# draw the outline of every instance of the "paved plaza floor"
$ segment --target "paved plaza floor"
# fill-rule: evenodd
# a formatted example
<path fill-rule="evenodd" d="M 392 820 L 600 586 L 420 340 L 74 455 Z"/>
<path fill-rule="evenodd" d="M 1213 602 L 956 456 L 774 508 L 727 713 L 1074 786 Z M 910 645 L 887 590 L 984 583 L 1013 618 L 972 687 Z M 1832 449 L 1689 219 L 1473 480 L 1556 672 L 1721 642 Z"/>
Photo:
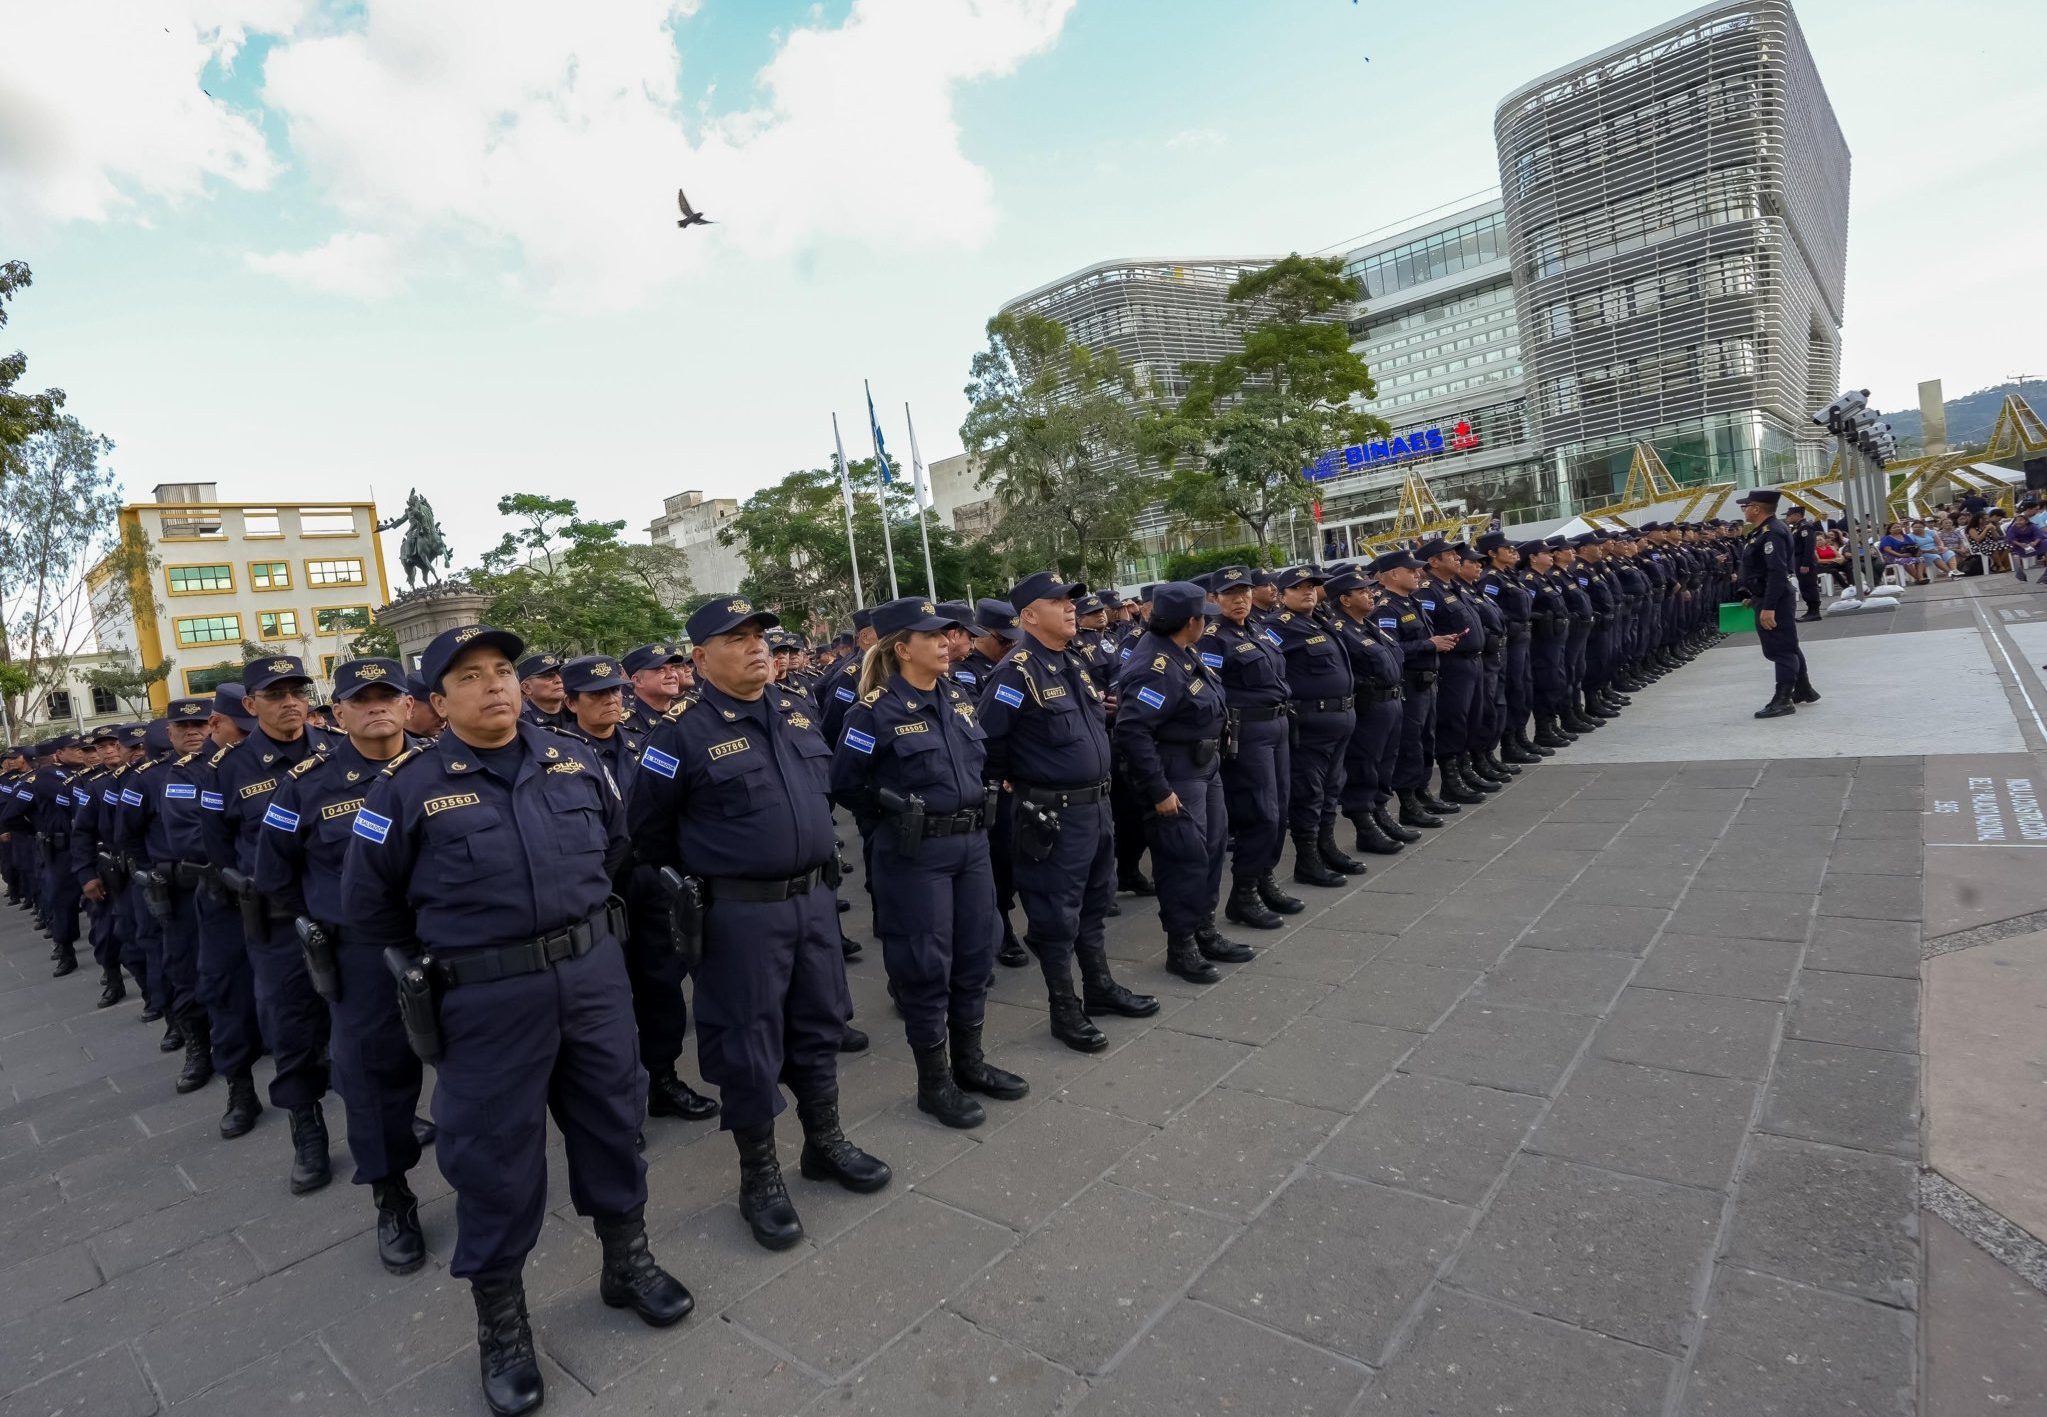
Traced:
<path fill-rule="evenodd" d="M 913 1108 L 913 1071 L 874 947 L 849 972 L 873 1050 L 841 1068 L 848 1131 L 896 1169 L 893 1186 L 864 1198 L 791 1177 L 809 1239 L 779 1256 L 755 1247 L 736 1214 L 734 1150 L 710 1125 L 648 1123 L 653 1248 L 700 1298 L 691 1320 L 659 1333 L 597 1301 L 598 1244 L 572 1209 L 556 1143 L 550 1212 L 527 1276 L 552 1413 L 1238 1417 L 1954 1414 L 2047 1412 L 2047 832 L 2040 815 L 2047 592 L 2001 580 L 1918 591 L 1898 614 L 1809 625 L 1822 703 L 1773 724 L 1751 720 L 1769 678 L 1752 640 L 1733 640 L 1638 696 L 1633 711 L 1341 891 L 1296 888 L 1311 904 L 1283 933 L 1241 932 L 1261 953 L 1206 989 L 1168 977 L 1152 903 L 1125 896 L 1110 942 L 1123 981 L 1163 998 L 1153 1020 L 1103 1020 L 1111 1049 L 1083 1057 L 1050 1040 L 1035 971 L 1000 970 L 988 1020 L 989 1055 L 1034 1085 L 975 1132 L 948 1132 Z M 134 1001 L 97 1012 L 92 971 L 51 982 L 43 942 L 11 911 L 0 925 L 0 1414 L 480 1414 L 467 1290 L 447 1276 L 453 1202 L 429 1160 L 416 1175 L 433 1260 L 405 1279 L 377 1267 L 366 1191 L 349 1185 L 336 1106 L 337 1183 L 293 1199 L 285 1121 L 273 1110 L 245 1140 L 220 1140 L 221 1083 L 182 1098 Z"/>

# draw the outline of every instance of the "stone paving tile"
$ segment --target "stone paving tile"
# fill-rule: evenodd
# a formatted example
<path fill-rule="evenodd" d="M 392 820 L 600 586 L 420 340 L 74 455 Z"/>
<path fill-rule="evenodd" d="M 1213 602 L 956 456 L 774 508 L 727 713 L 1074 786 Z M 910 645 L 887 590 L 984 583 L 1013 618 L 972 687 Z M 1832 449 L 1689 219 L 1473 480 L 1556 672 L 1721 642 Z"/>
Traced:
<path fill-rule="evenodd" d="M 1369 1379 L 1368 1371 L 1202 1303 L 1184 1302 L 1175 1306 L 1074 1410 L 1075 1417 L 1148 1417 L 1167 1412 L 1179 1417 L 1231 1417 L 1244 1413 L 1284 1414 L 1288 1417 L 1342 1417 Z"/>
<path fill-rule="evenodd" d="M 1609 1059 L 1739 1079 L 1760 1080 L 1766 1073 L 1783 1009 L 1773 1002 L 1630 987 L 1595 1036 L 1593 1047 L 1596 1054 Z"/>
<path fill-rule="evenodd" d="M 1805 967 L 1809 970 L 1871 974 L 1913 979 L 1920 978 L 1922 955 L 1921 927 L 1908 922 L 1831 920 L 1823 918 L 1816 922 L 1806 950 Z"/>
<path fill-rule="evenodd" d="M 1653 949 L 1632 981 L 1637 987 L 1677 992 L 1780 1001 L 1787 999 L 1799 962 L 1799 948 L 1795 943 L 1666 933 Z"/>
<path fill-rule="evenodd" d="M 1904 1159 L 1760 1135 L 1752 1144 L 1743 1177 L 1725 1260 L 1784 1278 L 1905 1308 L 1916 1307 L 1919 1260 L 1919 1219 L 1917 1166 Z"/>
<path fill-rule="evenodd" d="M 1281 1098 L 1307 1106 L 1347 1113 L 1352 1112 L 1404 1054 L 1422 1041 L 1419 1034 L 1310 1014 L 1297 1019 L 1224 1079 L 1222 1086 Z"/>
<path fill-rule="evenodd" d="M 126 1417 L 149 1417 L 162 1409 L 129 1347 L 118 1346 L 54 1375 L 35 1385 L 0 1399 L 0 1417 Z"/>
<path fill-rule="evenodd" d="M 1686 1417 L 1911 1417 L 1915 1410 L 1913 1389 L 1914 1317 L 1910 1313 L 1793 1284 L 1724 1264 L 1716 1273 L 1698 1353 L 1678 1411 Z"/>
<path fill-rule="evenodd" d="M 1595 798 L 1581 795 L 1559 804 L 1546 814 L 1545 821 L 1552 823 L 1624 823 L 1641 810 L 1642 805 L 1631 797 L 1619 798 Z"/>
<path fill-rule="evenodd" d="M 1121 1116 L 1055 1099 L 1034 1108 L 1009 1126 L 917 1184 L 918 1191 L 1021 1231 L 1029 1230 L 1098 1179 L 1141 1142 L 1154 1135 L 1154 1128 Z"/>
<path fill-rule="evenodd" d="M 472 1338 L 469 1351 L 452 1355 L 378 1399 L 372 1410 L 380 1417 L 447 1417 L 451 1414 L 475 1414 L 481 1417 L 487 1412 L 478 1390 L 479 1368 Z M 545 1411 L 552 1417 L 557 1413 L 590 1413 L 596 1408 L 588 1392 L 543 1351 L 538 1356 L 545 1389 Z M 605 1408 L 605 1417 L 625 1409 Z"/>
<path fill-rule="evenodd" d="M 1692 890 L 1741 893 L 1751 891 L 1811 894 L 1819 892 L 1827 869 L 1827 858 L 1816 850 L 1800 851 L 1754 852 L 1722 849 L 1708 856 L 1690 882 Z"/>
<path fill-rule="evenodd" d="M 1503 1006 L 1533 1008 L 1580 1014 L 1601 1014 L 1611 1004 L 1637 963 L 1629 956 L 1514 947 L 1488 972 L 1473 995 L 1474 1002 Z"/>
<path fill-rule="evenodd" d="M 1915 838 L 1903 837 L 1890 839 L 1856 838 L 1838 842 L 1828 861 L 1828 875 L 1882 876 L 1891 875 L 1918 877 L 1923 869 L 1925 847 Z"/>
<path fill-rule="evenodd" d="M 208 1417 L 270 1417 L 282 1411 L 297 1417 L 326 1417 L 330 1414 L 357 1414 L 371 1411 L 324 1350 L 312 1339 L 301 1340 L 246 1368 L 202 1393 L 167 1409 L 172 1413 L 204 1414 Z"/>
<path fill-rule="evenodd" d="M 1144 1140 L 1110 1172 L 1108 1180 L 1167 1201 L 1245 1220 L 1284 1184 L 1296 1165 L 1325 1139 L 1342 1118 L 1337 1113 L 1223 1087 L 1208 1093 L 1170 1121 L 1161 1131 Z"/>
<path fill-rule="evenodd" d="M 821 1372 L 843 1375 L 1009 1248 L 1015 1237 L 1009 1230 L 908 1192 L 865 1225 L 774 1280 L 729 1311 L 731 1319 Z"/>
<path fill-rule="evenodd" d="M 1836 874 L 1831 872 L 1820 894 L 1819 913 L 1829 919 L 1867 919 L 1917 922 L 1922 919 L 1922 883 L 1917 875 L 1868 875 Z"/>
<path fill-rule="evenodd" d="M 1454 969 L 1390 962 L 1381 957 L 1315 1005 L 1311 1014 L 1337 1017 L 1415 1032 L 1429 1030 L 1480 976 L 1477 970 Z"/>
<path fill-rule="evenodd" d="M 1439 1287 L 1424 1310 L 1410 1340 L 1390 1362 L 1358 1410 L 1390 1417 L 1473 1417 L 1477 1414 L 1554 1414 L 1558 1417 L 1658 1417 L 1674 1366 L 1672 1360 L 1651 1350 Z"/>
<path fill-rule="evenodd" d="M 1642 1176 L 1712 1189 L 1724 1188 L 1730 1180 L 1755 1106 L 1756 1087 L 1739 1081 L 1589 1058 L 1575 1073 L 1528 1144 L 1532 1151 Z"/>
<path fill-rule="evenodd" d="M 1485 881 L 1514 880 L 1537 884 L 1563 885 L 1589 866 L 1598 858 L 1598 847 L 1575 849 L 1564 846 L 1553 837 L 1553 833 L 1585 831 L 1587 824 L 1564 824 L 1544 827 L 1484 866 L 1482 872 Z M 1609 832 L 1609 827 L 1601 823 L 1592 829 Z"/>
<path fill-rule="evenodd" d="M 1679 933 L 1734 936 L 1740 938 L 1803 941 L 1809 932 L 1815 896 L 1799 892 L 1705 889 L 1695 887 L 1688 892 L 1671 918 L 1670 929 Z"/>
<path fill-rule="evenodd" d="M 1413 847 L 1397 857 L 1371 857 L 1369 872 L 1360 881 L 1360 889 L 1369 893 L 1388 892 L 1423 895 L 1440 898 L 1451 894 L 1481 870 L 1480 862 L 1413 854 Z"/>
<path fill-rule="evenodd" d="M 1919 1060 L 1915 1055 L 1788 1039 L 1780 1047 L 1761 1126 L 1770 1133 L 1913 1157 L 1918 1156 L 1918 1104 Z"/>
<path fill-rule="evenodd" d="M 0 1328 L 41 1309 L 60 1304 L 98 1286 L 103 1280 L 88 1247 L 78 1243 L 0 1270 Z"/>
<path fill-rule="evenodd" d="M 1064 1100 L 1156 1125 L 1199 1096 L 1252 1052 L 1246 1044 L 1159 1028 L 1149 1032 L 1057 1093 Z"/>
<path fill-rule="evenodd" d="M 1377 1363 L 1400 1321 L 1465 1233 L 1471 1213 L 1463 1207 L 1324 1173 L 1312 1173 L 1293 1182 L 1203 1276 L 1193 1289 L 1193 1296 L 1363 1362 Z"/>
<path fill-rule="evenodd" d="M 1078 1373 L 1097 1374 L 1216 1253 L 1232 1229 L 1227 1223 L 1108 1183 L 1097 1183 L 948 1305 L 976 1326 L 1012 1340 Z"/>
<path fill-rule="evenodd" d="M 1396 941 L 1393 935 L 1303 927 L 1279 936 L 1233 927 L 1231 937 L 1258 950 L 1258 957 L 1247 966 L 1254 974 L 1278 976 L 1333 986 L 1342 984 Z"/>
<path fill-rule="evenodd" d="M 1526 1010 L 1489 1008 L 1469 1000 L 1459 1005 L 1402 1066 L 1405 1071 L 1539 1095 L 1552 1093 L 1595 1022 L 1584 1017 Z"/>
<path fill-rule="evenodd" d="M 1522 1142 L 1544 1103 L 1539 1098 L 1435 1077 L 1401 1074 L 1391 1077 L 1315 1157 L 1315 1166 L 1464 1204 L 1476 1204 L 1492 1186 Z"/>
<path fill-rule="evenodd" d="M 1081 1380 L 1019 1346 L 983 1332 L 955 1314 L 940 1311 L 919 1324 L 860 1371 L 846 1385 L 823 1393 L 804 1411 L 814 1417 L 1035 1417 L 1063 1409 L 1087 1390 Z M 1118 1373 L 1128 1371 L 1128 1359 Z"/>
<path fill-rule="evenodd" d="M 1917 1053 L 1920 985 L 1916 978 L 1894 978 L 1870 974 L 1834 973 L 1807 968 L 1801 976 L 1786 1036 L 1858 1047 Z"/>
<path fill-rule="evenodd" d="M 1529 1310 L 1672 1354 L 1679 1353 L 1700 1268 L 1709 1261 L 1720 1218 L 1722 1198 L 1709 1192 L 1596 1170 L 1560 1160 L 1523 1155 L 1449 1274 L 1453 1284 Z"/>
<path fill-rule="evenodd" d="M 1290 1021 L 1304 1013 L 1330 991 L 1330 986 L 1302 980 L 1241 974 L 1226 977 L 1220 984 L 1175 1016 L 1165 1027 L 1177 1032 L 1256 1045 L 1271 1041 Z"/>
<path fill-rule="evenodd" d="M 1301 918 L 1304 922 L 1323 929 L 1351 930 L 1384 934 L 1399 934 L 1440 903 L 1441 896 L 1435 893 L 1414 893 L 1353 891 L 1329 903 L 1328 892 L 1301 886 L 1309 911 Z"/>
<path fill-rule="evenodd" d="M 1459 904 L 1433 913 L 1394 941 L 1378 958 L 1386 962 L 1430 965 L 1442 968 L 1478 971 L 1490 968 L 1524 930 L 1526 915 L 1516 918 L 1496 908 L 1477 909 Z"/>
<path fill-rule="evenodd" d="M 1878 839 L 1919 839 L 1925 814 L 1918 810 L 1850 808 L 1842 814 L 1839 838 L 1844 841 L 1873 838 Z"/>
<path fill-rule="evenodd" d="M 1677 872 L 1652 872 L 1630 867 L 1608 866 L 1602 854 L 1599 862 L 1578 875 L 1564 890 L 1556 902 L 1557 907 L 1579 908 L 1588 906 L 1611 905 L 1667 909 L 1675 905 L 1686 884 L 1683 875 Z"/>
<path fill-rule="evenodd" d="M 1524 947 L 1560 950 L 1588 950 L 1637 956 L 1644 954 L 1659 931 L 1673 916 L 1661 907 L 1598 905 L 1559 906 L 1552 906 L 1518 941 Z"/>

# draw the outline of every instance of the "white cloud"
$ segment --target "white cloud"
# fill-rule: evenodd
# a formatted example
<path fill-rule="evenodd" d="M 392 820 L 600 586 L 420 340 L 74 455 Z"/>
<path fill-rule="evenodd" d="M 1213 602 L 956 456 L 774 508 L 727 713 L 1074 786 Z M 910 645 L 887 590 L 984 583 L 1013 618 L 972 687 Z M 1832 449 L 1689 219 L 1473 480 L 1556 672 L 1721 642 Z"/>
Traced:
<path fill-rule="evenodd" d="M 397 250 L 388 238 L 374 233 L 344 232 L 307 251 L 248 255 L 245 260 L 252 269 L 325 293 L 362 298 L 374 298 L 398 293 L 405 285 Z"/>
<path fill-rule="evenodd" d="M 11 241 L 34 242 L 63 221 L 104 219 L 134 210 L 144 198 L 175 202 L 202 194 L 211 180 L 257 189 L 269 183 L 277 167 L 256 121 L 202 91 L 208 67 L 230 67 L 251 32 L 280 29 L 298 22 L 304 0 L 102 0 L 98 2 L 12 6 L 0 55 L 0 232 Z"/>

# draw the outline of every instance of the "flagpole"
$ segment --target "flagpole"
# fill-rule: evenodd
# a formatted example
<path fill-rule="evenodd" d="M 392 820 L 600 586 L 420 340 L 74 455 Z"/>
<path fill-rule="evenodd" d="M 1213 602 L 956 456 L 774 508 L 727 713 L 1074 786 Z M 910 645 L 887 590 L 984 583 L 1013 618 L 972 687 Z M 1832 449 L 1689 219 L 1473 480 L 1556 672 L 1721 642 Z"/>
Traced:
<path fill-rule="evenodd" d="M 887 504 L 888 464 L 881 445 L 878 423 L 874 418 L 871 391 L 867 381 L 863 380 L 870 416 L 870 431 L 875 453 L 877 485 L 889 578 L 891 599 L 900 598 L 895 565 L 893 558 L 889 508 Z"/>
<path fill-rule="evenodd" d="M 934 601 L 938 600 L 929 544 L 928 529 L 925 513 L 925 469 L 922 463 L 909 407 L 906 401 L 905 413 L 912 453 L 913 487 L 915 505 L 917 509 L 923 558 L 927 579 L 927 595 Z"/>
<path fill-rule="evenodd" d="M 837 471 L 842 493 L 842 502 L 848 536 L 849 556 L 857 609 L 864 608 L 864 596 L 858 564 L 854 532 L 854 507 L 846 459 L 835 411 L 832 416 L 837 464 Z"/>

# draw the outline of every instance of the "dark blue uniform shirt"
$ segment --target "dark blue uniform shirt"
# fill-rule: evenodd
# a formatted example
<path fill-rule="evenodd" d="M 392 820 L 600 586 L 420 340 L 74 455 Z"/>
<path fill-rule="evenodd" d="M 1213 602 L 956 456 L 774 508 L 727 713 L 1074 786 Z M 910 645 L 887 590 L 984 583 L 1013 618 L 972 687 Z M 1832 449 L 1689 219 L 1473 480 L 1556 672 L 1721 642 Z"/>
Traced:
<path fill-rule="evenodd" d="M 1196 646 L 1205 664 L 1219 673 L 1229 709 L 1264 708 L 1284 701 L 1290 693 L 1284 658 L 1279 649 L 1277 636 L 1260 629 L 1251 619 L 1241 626 L 1225 618 L 1210 626 Z"/>
<path fill-rule="evenodd" d="M 1293 698 L 1300 700 L 1338 699 L 1352 694 L 1353 682 L 1347 652 L 1336 640 L 1325 623 L 1315 617 L 1284 610 L 1273 617 L 1266 627 L 1284 658 L 1286 682 Z"/>
<path fill-rule="evenodd" d="M 1414 672 L 1435 671 L 1438 666 L 1438 653 L 1431 641 L 1436 629 L 1428 611 L 1418 598 L 1399 594 L 1387 589 L 1382 591 L 1381 602 L 1374 614 L 1375 624 L 1392 636 L 1399 646 L 1405 670 Z"/>
<path fill-rule="evenodd" d="M 985 805 L 985 732 L 977 723 L 978 713 L 973 698 L 957 684 L 942 679 L 931 691 L 918 690 L 900 675 L 892 675 L 886 684 L 867 695 L 846 714 L 832 769 L 833 797 L 856 813 L 878 814 L 877 788 L 921 798 L 928 814 L 949 815 Z"/>
<path fill-rule="evenodd" d="M 1118 703 L 1114 731 L 1115 747 L 1122 752 L 1140 799 L 1151 805 L 1173 793 L 1162 745 L 1189 745 L 1220 740 L 1225 707 L 1221 678 L 1204 660 L 1198 647 L 1181 647 L 1164 636 L 1148 633 L 1132 643 L 1133 652 L 1115 681 Z M 1219 753 L 1208 759 L 1210 765 L 1219 760 Z"/>
<path fill-rule="evenodd" d="M 981 723 L 987 735 L 987 769 L 992 779 L 1042 786 L 1077 787 L 1105 781 L 1110 773 L 1110 749 L 1102 695 L 1077 656 L 1067 651 L 1052 651 L 1026 632 L 1016 648 L 983 686 L 979 708 Z"/>
<path fill-rule="evenodd" d="M 343 916 L 342 875 L 357 813 L 388 762 L 367 759 L 345 737 L 339 744 L 294 766 L 272 796 L 258 837 L 253 884 L 293 915 L 304 914 L 323 922 L 335 922 Z"/>
<path fill-rule="evenodd" d="M 207 855 L 218 868 L 232 867 L 246 874 L 254 871 L 257 835 L 271 796 L 292 767 L 339 740 L 341 735 L 309 725 L 298 740 L 282 744 L 257 727 L 241 743 L 220 751 L 210 763 L 221 804 L 205 817 Z"/>

